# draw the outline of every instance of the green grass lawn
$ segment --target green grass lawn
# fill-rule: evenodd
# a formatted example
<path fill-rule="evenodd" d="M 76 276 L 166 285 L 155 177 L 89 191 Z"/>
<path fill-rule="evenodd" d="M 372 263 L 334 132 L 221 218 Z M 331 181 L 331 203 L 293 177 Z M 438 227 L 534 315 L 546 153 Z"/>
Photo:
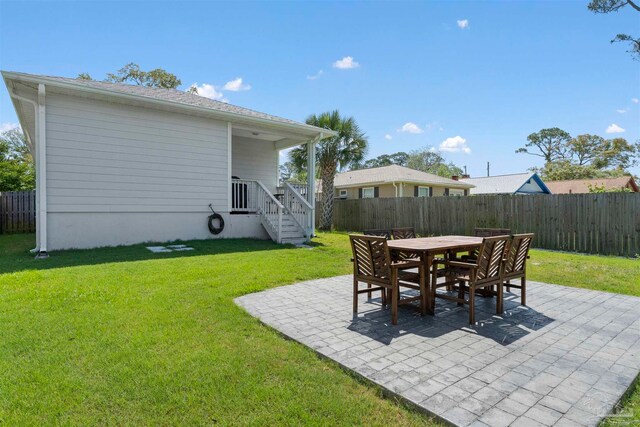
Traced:
<path fill-rule="evenodd" d="M 350 273 L 351 264 L 346 234 L 320 234 L 313 250 L 282 247 L 266 241 L 237 240 L 188 242 L 196 251 L 153 255 L 141 245 L 126 247 L 53 253 L 49 259 L 36 261 L 27 251 L 34 245 L 33 235 L 0 236 L 0 425 L 77 424 L 300 425 L 424 425 L 433 421 L 390 400 L 381 398 L 381 390 L 356 380 L 332 362 L 318 358 L 311 350 L 285 339 L 244 312 L 232 302 L 236 296 L 299 281 Z M 530 279 L 636 295 L 640 295 L 640 260 L 533 251 L 530 267 Z M 640 391 L 636 391 L 626 406 L 640 419 Z"/>

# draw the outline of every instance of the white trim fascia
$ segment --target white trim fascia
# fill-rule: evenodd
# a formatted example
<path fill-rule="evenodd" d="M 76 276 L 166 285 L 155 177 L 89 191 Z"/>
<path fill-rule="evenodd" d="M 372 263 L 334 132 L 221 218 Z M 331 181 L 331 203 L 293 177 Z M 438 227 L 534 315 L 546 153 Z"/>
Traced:
<path fill-rule="evenodd" d="M 40 77 L 36 78 L 18 73 L 3 71 L 2 73 L 5 79 L 10 79 L 39 84 L 44 82 L 53 87 L 58 87 L 81 91 L 82 92 L 113 96 L 124 99 L 137 100 L 141 100 L 158 105 L 175 107 L 186 110 L 208 114 L 215 116 L 223 120 L 228 121 L 237 120 L 242 122 L 255 123 L 259 123 L 271 128 L 282 128 L 296 130 L 308 136 L 324 135 L 322 138 L 338 135 L 336 131 L 326 130 L 302 123 L 295 124 L 230 112 L 216 110 L 209 108 L 191 105 L 154 98 L 142 95 L 136 95 L 119 92 L 101 88 L 94 88 L 67 82 L 61 82 L 57 80 L 44 77 Z"/>

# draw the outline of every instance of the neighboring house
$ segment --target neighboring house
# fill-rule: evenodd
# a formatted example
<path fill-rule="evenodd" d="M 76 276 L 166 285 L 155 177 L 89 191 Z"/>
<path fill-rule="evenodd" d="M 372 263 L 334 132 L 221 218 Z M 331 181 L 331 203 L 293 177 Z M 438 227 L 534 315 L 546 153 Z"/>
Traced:
<path fill-rule="evenodd" d="M 459 181 L 473 185 L 476 187 L 471 189 L 471 195 L 509 194 L 550 194 L 552 193 L 539 176 L 535 173 L 523 173 L 519 174 L 500 175 L 487 177 L 471 178 L 463 178 Z"/>
<path fill-rule="evenodd" d="M 596 188 L 604 187 L 604 191 L 620 191 L 625 189 L 631 192 L 640 192 L 640 191 L 632 176 L 624 176 L 626 177 L 612 178 L 582 179 L 583 180 L 571 180 L 553 181 L 547 182 L 547 185 L 554 194 L 565 194 L 588 193 L 590 192 L 590 188 Z"/>
<path fill-rule="evenodd" d="M 157 242 L 215 237 L 222 238 L 271 238 L 278 242 L 302 242 L 313 234 L 314 200 L 306 200 L 290 186 L 285 186 L 284 207 L 273 195 L 277 185 L 279 150 L 303 144 L 311 151 L 318 140 L 336 133 L 330 131 L 176 90 L 8 72 L 2 72 L 21 125 L 27 137 L 34 142 L 37 176 L 37 250 L 44 255 L 49 250 L 121 245 L 152 241 Z M 224 218 L 224 230 L 214 235 L 208 230 L 209 204 Z M 312 195 L 315 179 L 314 156 L 310 156 L 308 185 Z M 219 222 L 214 220 L 213 229 L 219 228 Z"/>
<path fill-rule="evenodd" d="M 345 199 L 405 197 L 463 196 L 474 186 L 468 183 L 431 174 L 396 165 L 381 167 L 356 170 L 337 174 L 334 181 L 335 197 Z"/>

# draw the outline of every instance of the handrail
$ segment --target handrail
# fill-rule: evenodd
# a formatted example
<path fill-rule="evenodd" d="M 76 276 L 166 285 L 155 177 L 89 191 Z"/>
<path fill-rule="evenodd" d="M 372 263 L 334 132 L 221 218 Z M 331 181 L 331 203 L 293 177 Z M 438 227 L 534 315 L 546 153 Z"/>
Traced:
<path fill-rule="evenodd" d="M 310 237 L 313 233 L 312 215 L 313 207 L 290 183 L 285 182 L 284 202 L 286 208 L 293 219 L 304 232 L 306 236 Z"/>
<path fill-rule="evenodd" d="M 295 197 L 301 201 L 302 203 L 306 205 L 308 209 L 313 209 L 313 207 L 302 195 L 298 193 L 294 187 L 289 182 L 285 182 L 285 187 L 287 187 L 291 190 Z"/>
<path fill-rule="evenodd" d="M 268 227 L 272 238 L 278 243 L 282 243 L 282 227 L 284 207 L 268 190 L 260 181 L 256 181 L 257 196 L 256 201 L 259 208 L 259 212 L 263 220 L 263 224 L 266 228 Z"/>
<path fill-rule="evenodd" d="M 271 201 L 276 203 L 276 206 L 281 209 L 284 209 L 284 207 L 272 193 L 265 187 L 263 183 L 259 181 L 255 181 L 262 190 L 270 197 Z"/>

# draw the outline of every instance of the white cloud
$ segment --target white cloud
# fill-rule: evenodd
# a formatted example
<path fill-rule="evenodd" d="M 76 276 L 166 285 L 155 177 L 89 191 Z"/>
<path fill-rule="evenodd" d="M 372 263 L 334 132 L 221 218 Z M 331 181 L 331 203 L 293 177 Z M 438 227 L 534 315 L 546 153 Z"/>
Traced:
<path fill-rule="evenodd" d="M 622 133 L 626 130 L 616 124 L 612 124 L 606 128 L 605 132 L 609 134 L 614 133 Z"/>
<path fill-rule="evenodd" d="M 0 132 L 6 132 L 19 127 L 20 126 L 16 123 L 6 122 L 0 124 Z"/>
<path fill-rule="evenodd" d="M 439 147 L 440 151 L 449 152 L 462 152 L 467 154 L 471 154 L 471 149 L 467 146 L 466 139 L 459 136 L 451 137 L 446 139 L 441 143 Z"/>
<path fill-rule="evenodd" d="M 228 82 L 223 86 L 223 90 L 236 92 L 237 91 L 242 91 L 251 89 L 251 86 L 249 84 L 245 84 L 244 85 L 243 80 L 240 76 Z"/>
<path fill-rule="evenodd" d="M 398 132 L 405 132 L 415 134 L 419 134 L 424 132 L 419 126 L 412 122 L 406 122 L 399 130 L 398 128 Z"/>
<path fill-rule="evenodd" d="M 214 100 L 218 100 L 224 102 L 228 102 L 228 100 L 224 98 L 223 92 L 217 90 L 215 86 L 210 84 L 203 83 L 202 85 L 198 85 L 198 83 L 194 83 L 191 87 L 196 87 L 198 95 L 209 98 Z"/>
<path fill-rule="evenodd" d="M 464 20 L 457 20 L 457 26 L 461 29 L 468 29 L 469 27 L 469 21 L 466 19 L 462 19 Z"/>
<path fill-rule="evenodd" d="M 392 135 L 388 134 L 385 134 L 384 138 L 387 140 L 391 140 L 393 139 Z"/>
<path fill-rule="evenodd" d="M 324 74 L 323 70 L 319 70 L 316 74 L 312 75 L 307 75 L 307 79 L 310 80 L 315 80 L 322 76 L 323 72 Z"/>
<path fill-rule="evenodd" d="M 352 56 L 346 56 L 341 59 L 334 62 L 333 65 L 334 68 L 343 69 L 353 69 L 359 67 L 360 64 L 354 60 Z"/>
<path fill-rule="evenodd" d="M 616 110 L 618 113 L 623 114 L 629 111 L 628 107 L 627 109 L 618 109 Z"/>
<path fill-rule="evenodd" d="M 631 101 L 636 104 L 640 103 L 640 99 L 633 97 L 635 98 L 631 98 Z"/>

